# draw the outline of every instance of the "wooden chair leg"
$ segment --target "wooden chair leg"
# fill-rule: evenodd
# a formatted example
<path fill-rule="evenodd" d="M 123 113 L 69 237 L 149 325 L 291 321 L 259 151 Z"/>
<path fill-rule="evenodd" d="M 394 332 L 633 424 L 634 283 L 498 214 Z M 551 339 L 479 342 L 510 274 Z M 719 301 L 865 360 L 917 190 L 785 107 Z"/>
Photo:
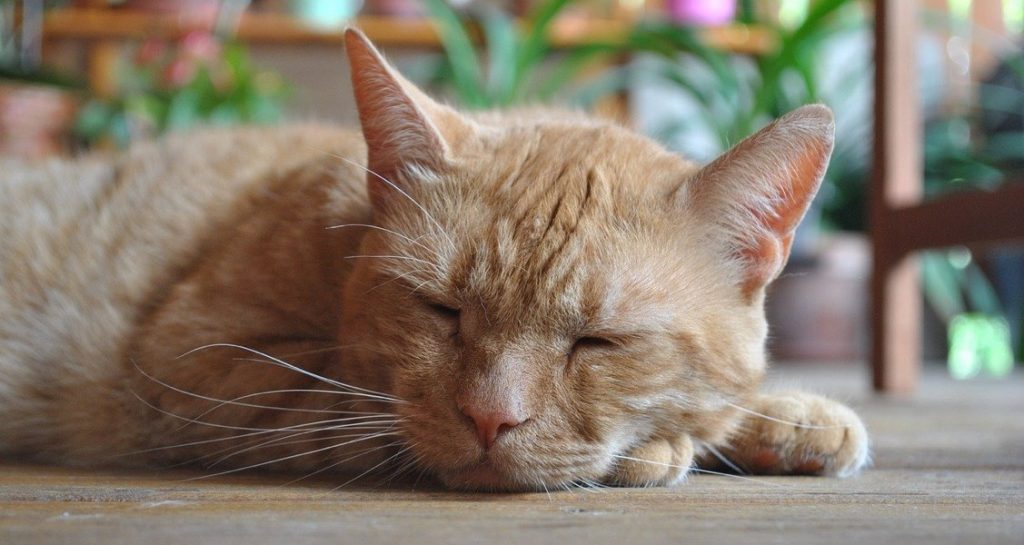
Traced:
<path fill-rule="evenodd" d="M 896 210 L 919 203 L 923 192 L 921 115 L 917 91 L 916 58 L 917 2 L 913 0 L 875 0 L 875 120 L 874 163 L 869 196 L 870 223 L 874 257 L 872 287 L 872 363 L 874 387 L 879 390 L 906 392 L 913 389 L 919 373 L 920 361 L 921 295 L 915 260 L 907 257 L 898 237 L 900 232 Z"/>
<path fill-rule="evenodd" d="M 872 300 L 872 354 L 873 386 L 878 391 L 908 393 L 914 390 L 920 374 L 921 354 L 922 304 L 917 260 L 913 257 L 904 257 L 894 263 L 876 248 L 871 290 Z"/>

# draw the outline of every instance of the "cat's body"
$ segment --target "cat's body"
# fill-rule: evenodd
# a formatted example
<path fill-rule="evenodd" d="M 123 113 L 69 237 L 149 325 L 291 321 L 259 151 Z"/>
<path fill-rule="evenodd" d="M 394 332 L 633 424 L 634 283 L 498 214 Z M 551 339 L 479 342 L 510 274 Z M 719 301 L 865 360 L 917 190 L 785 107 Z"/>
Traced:
<path fill-rule="evenodd" d="M 366 150 L 358 133 L 320 127 L 303 127 L 214 131 L 170 138 L 157 145 L 142 145 L 124 155 L 31 166 L 7 161 L 0 190 L 0 336 L 1 438 L 25 452 L 46 459 L 86 463 L 109 461 L 112 444 L 124 453 L 149 446 L 144 425 L 155 416 L 126 389 L 137 373 L 130 358 L 149 343 L 162 344 L 161 338 L 138 338 L 167 305 L 180 304 L 179 292 L 193 278 L 221 265 L 225 253 L 241 249 L 233 244 L 258 244 L 261 248 L 235 263 L 252 271 L 228 282 L 237 290 L 251 289 L 238 303 L 252 308 L 220 308 L 212 298 L 188 317 L 199 328 L 213 319 L 219 323 L 210 334 L 219 342 L 246 342 L 246 327 L 261 314 L 253 309 L 263 304 L 280 306 L 276 322 L 262 324 L 263 331 L 298 340 L 325 339 L 337 328 L 337 308 L 322 294 L 339 290 L 340 277 L 315 267 L 345 265 L 334 258 L 354 248 L 356 233 L 326 232 L 326 225 L 369 220 L 361 171 L 337 156 L 364 157 Z M 202 344 L 180 338 L 166 348 L 175 356 Z M 252 232 L 270 228 L 287 234 L 273 240 L 252 240 Z M 110 419 L 141 418 L 129 425 L 113 426 Z M 298 285 L 308 288 L 284 294 L 274 291 Z"/>
<path fill-rule="evenodd" d="M 468 118 L 434 103 L 400 80 L 358 36 L 350 34 L 349 44 L 366 145 L 358 133 L 320 127 L 210 131 L 138 147 L 124 156 L 35 166 L 0 164 L 0 453 L 71 464 L 163 464 L 191 461 L 225 467 L 261 466 L 302 471 L 371 469 L 386 463 L 425 469 L 453 487 L 539 488 L 589 480 L 629 484 L 674 483 L 694 460 L 718 447 L 750 470 L 847 474 L 865 463 L 867 438 L 857 416 L 837 403 L 813 396 L 757 394 L 764 368 L 763 286 L 781 269 L 793 229 L 819 182 L 831 145 L 831 118 L 820 107 L 795 115 L 703 170 L 622 129 L 572 115 L 541 112 Z M 761 160 L 781 162 L 786 181 L 764 173 L 765 194 L 729 187 Z"/>

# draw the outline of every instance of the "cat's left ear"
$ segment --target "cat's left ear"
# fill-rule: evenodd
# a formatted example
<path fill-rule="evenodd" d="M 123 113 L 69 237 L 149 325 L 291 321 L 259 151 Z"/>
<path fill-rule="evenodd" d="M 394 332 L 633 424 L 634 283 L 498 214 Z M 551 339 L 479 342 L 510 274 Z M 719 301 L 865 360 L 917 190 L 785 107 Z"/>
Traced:
<path fill-rule="evenodd" d="M 794 110 L 740 143 L 698 172 L 695 177 L 681 187 L 677 196 L 685 206 L 703 217 L 706 224 L 714 225 L 716 235 L 739 264 L 741 288 L 746 296 L 750 297 L 763 288 L 780 273 L 788 257 L 796 229 L 818 189 L 826 170 L 833 146 L 834 122 L 831 111 L 823 105 L 810 105 Z"/>
<path fill-rule="evenodd" d="M 409 177 L 401 175 L 411 172 L 438 172 L 443 170 L 450 161 L 452 147 L 471 134 L 471 125 L 455 111 L 434 101 L 398 73 L 359 30 L 349 29 L 345 33 L 346 52 L 350 62 L 352 82 L 361 125 L 368 149 L 368 168 L 378 175 L 396 184 L 400 184 Z M 392 187 L 372 174 L 368 179 L 368 187 L 371 199 L 375 206 L 383 206 L 394 192 Z"/>

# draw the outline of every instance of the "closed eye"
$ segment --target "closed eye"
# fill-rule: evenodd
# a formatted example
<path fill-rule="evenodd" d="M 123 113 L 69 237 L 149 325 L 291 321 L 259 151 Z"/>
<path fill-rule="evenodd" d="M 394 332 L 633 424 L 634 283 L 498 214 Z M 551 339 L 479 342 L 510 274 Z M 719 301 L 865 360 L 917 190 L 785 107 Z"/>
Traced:
<path fill-rule="evenodd" d="M 580 351 L 585 350 L 596 350 L 601 349 L 605 350 L 618 348 L 619 344 L 609 339 L 595 336 L 585 336 L 576 340 L 571 348 L 570 355 L 574 355 Z"/>
<path fill-rule="evenodd" d="M 435 314 L 443 318 L 451 320 L 458 320 L 460 316 L 460 310 L 458 309 L 444 304 L 431 302 L 427 302 L 426 305 Z"/>

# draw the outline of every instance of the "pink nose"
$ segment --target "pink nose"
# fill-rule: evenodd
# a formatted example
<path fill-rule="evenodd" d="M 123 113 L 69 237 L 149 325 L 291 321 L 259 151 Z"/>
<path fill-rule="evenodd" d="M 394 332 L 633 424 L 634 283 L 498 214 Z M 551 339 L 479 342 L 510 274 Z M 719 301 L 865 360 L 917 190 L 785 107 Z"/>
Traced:
<path fill-rule="evenodd" d="M 494 443 L 499 435 L 521 424 L 524 421 L 507 412 L 495 411 L 485 411 L 471 405 L 467 405 L 461 408 L 462 412 L 473 420 L 479 442 L 487 451 Z"/>

